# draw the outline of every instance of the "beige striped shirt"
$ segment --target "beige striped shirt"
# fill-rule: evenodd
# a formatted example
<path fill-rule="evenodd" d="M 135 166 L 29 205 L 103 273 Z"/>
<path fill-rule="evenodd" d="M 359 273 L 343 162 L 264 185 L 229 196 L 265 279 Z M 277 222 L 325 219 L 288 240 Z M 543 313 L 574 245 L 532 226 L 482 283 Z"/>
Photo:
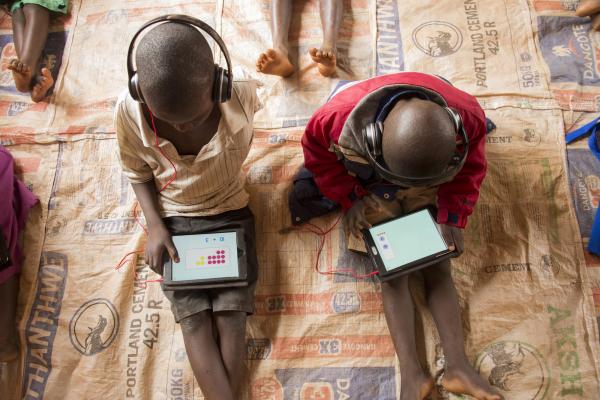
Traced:
<path fill-rule="evenodd" d="M 256 92 L 256 81 L 234 81 L 232 99 L 225 103 L 220 103 L 221 117 L 216 135 L 195 155 L 179 155 L 173 144 L 169 141 L 159 137 L 159 146 L 177 167 L 177 177 L 158 197 L 159 211 L 163 217 L 176 216 L 209 216 L 245 207 L 248 202 L 248 195 L 244 188 L 245 178 L 242 173 L 242 165 L 248 154 L 253 136 L 253 123 L 254 113 L 261 107 Z M 124 92 L 117 101 L 115 113 L 115 124 L 121 164 L 124 173 L 131 183 L 142 183 L 154 180 L 157 191 L 173 176 L 173 168 L 169 162 L 156 147 L 153 130 L 146 121 L 143 115 L 141 104 L 132 99 L 128 92 Z"/>

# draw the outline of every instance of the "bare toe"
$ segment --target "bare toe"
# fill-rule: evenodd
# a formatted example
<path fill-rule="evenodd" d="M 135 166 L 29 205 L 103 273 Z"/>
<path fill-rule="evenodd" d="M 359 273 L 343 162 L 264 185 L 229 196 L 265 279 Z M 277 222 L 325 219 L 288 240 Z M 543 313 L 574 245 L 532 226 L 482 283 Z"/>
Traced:
<path fill-rule="evenodd" d="M 43 68 L 41 71 L 42 76 L 40 77 L 38 82 L 33 88 L 31 94 L 31 99 L 35 102 L 39 102 L 43 100 L 54 83 L 54 80 L 48 68 Z"/>
<path fill-rule="evenodd" d="M 277 56 L 277 52 L 273 49 L 268 49 L 266 53 L 265 54 L 266 58 L 270 59 L 271 60 L 275 59 Z"/>
<path fill-rule="evenodd" d="M 259 57 L 259 61 L 257 65 L 257 71 L 267 74 L 276 75 L 284 77 L 290 76 L 295 71 L 287 56 L 273 49 L 269 49 Z"/>
<path fill-rule="evenodd" d="M 445 372 L 442 381 L 442 386 L 449 392 L 456 394 L 469 395 L 479 400 L 503 400 L 503 397 L 498 393 L 470 366 L 461 366 L 461 367 L 451 370 Z"/>
<path fill-rule="evenodd" d="M 32 75 L 31 68 L 16 58 L 10 61 L 9 69 L 12 71 L 13 78 L 15 82 L 15 86 L 18 91 L 22 92 L 26 92 L 30 91 L 32 82 Z"/>
<path fill-rule="evenodd" d="M 7 67 L 7 68 L 11 70 L 15 70 L 18 62 L 18 60 L 14 59 L 12 59 L 8 62 Z"/>
<path fill-rule="evenodd" d="M 333 75 L 336 71 L 336 66 L 337 62 L 335 52 L 328 47 L 326 48 L 322 48 L 318 50 L 315 48 L 310 49 L 309 52 L 313 61 L 318 64 L 318 70 L 321 75 L 328 77 Z"/>

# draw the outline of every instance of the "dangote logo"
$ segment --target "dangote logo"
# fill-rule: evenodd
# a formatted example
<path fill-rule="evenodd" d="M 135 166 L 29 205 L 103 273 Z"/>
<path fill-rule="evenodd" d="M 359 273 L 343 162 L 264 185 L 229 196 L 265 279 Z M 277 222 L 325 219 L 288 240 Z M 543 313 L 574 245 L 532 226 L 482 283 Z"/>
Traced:
<path fill-rule="evenodd" d="M 589 204 L 594 208 L 598 208 L 600 201 L 600 178 L 594 175 L 589 175 L 584 178 L 585 186 L 587 189 L 589 200 Z"/>
<path fill-rule="evenodd" d="M 596 35 L 590 34 L 590 19 L 569 17 L 538 16 L 541 49 L 550 69 L 551 81 L 564 82 L 575 82 L 581 85 L 600 86 L 600 66 L 598 62 L 600 58 L 600 44 Z"/>
<path fill-rule="evenodd" d="M 572 25 L 573 36 L 569 41 L 567 45 L 563 44 L 558 44 L 552 47 L 552 51 L 553 55 L 559 58 L 578 56 L 582 61 L 584 66 L 583 71 L 584 78 L 590 80 L 595 78 L 596 74 L 598 74 L 598 66 L 595 60 L 598 55 L 595 48 L 595 44 L 589 34 L 589 26 L 583 25 Z"/>
<path fill-rule="evenodd" d="M 304 384 L 301 389 L 300 396 L 300 400 L 334 400 L 334 391 L 333 387 L 330 383 L 326 382 L 310 382 Z"/>
<path fill-rule="evenodd" d="M 463 38 L 461 33 L 456 26 L 446 22 L 434 21 L 419 25 L 413 32 L 413 41 L 418 48 L 427 55 L 434 57 L 443 57 L 454 53 L 459 50 L 463 42 Z"/>
<path fill-rule="evenodd" d="M 72 318 L 69 325 L 69 332 L 71 343 L 81 354 L 89 356 L 94 355 L 101 352 L 111 345 L 117 334 L 119 329 L 119 318 L 116 310 L 112 303 L 105 299 L 93 299 L 83 304 L 77 311 Z"/>
<path fill-rule="evenodd" d="M 514 341 L 502 341 L 491 344 L 480 353 L 476 362 L 476 367 L 479 373 L 487 379 L 489 383 L 502 391 L 506 399 L 511 398 L 518 394 L 520 399 L 533 400 L 539 400 L 544 398 L 550 384 L 549 372 L 542 356 L 533 346 L 522 342 Z"/>

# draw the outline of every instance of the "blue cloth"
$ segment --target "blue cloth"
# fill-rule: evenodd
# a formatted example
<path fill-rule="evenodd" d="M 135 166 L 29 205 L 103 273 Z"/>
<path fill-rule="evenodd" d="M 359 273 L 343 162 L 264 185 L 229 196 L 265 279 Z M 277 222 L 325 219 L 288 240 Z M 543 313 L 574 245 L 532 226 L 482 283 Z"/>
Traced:
<path fill-rule="evenodd" d="M 600 161 L 600 149 L 598 146 L 597 132 L 600 126 L 600 116 L 589 123 L 576 130 L 571 132 L 566 135 L 566 143 L 569 144 L 589 134 L 588 145 L 591 151 L 596 158 Z M 596 214 L 590 235 L 588 246 L 588 251 L 596 255 L 600 256 L 600 217 L 597 211 Z"/>

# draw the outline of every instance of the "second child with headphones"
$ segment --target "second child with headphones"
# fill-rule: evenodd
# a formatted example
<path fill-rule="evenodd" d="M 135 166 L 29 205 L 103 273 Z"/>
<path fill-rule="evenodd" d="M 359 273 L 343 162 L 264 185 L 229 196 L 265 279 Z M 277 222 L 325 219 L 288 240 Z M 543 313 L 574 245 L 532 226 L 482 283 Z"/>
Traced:
<path fill-rule="evenodd" d="M 242 165 L 249 151 L 253 135 L 253 117 L 260 105 L 256 93 L 256 83 L 252 81 L 233 81 L 229 56 L 226 47 L 216 32 L 203 22 L 183 15 L 169 15 L 149 21 L 133 36 L 128 56 L 129 89 L 119 97 L 114 115 L 122 170 L 131 183 L 147 222 L 146 260 L 153 270 L 162 274 L 165 257 L 179 263 L 179 256 L 172 235 L 195 234 L 231 229 L 241 231 L 245 240 L 248 281 L 246 286 L 164 291 L 171 304 L 175 319 L 181 326 L 188 358 L 204 396 L 208 399 L 238 399 L 245 356 L 245 332 L 247 315 L 253 312 L 253 295 L 258 269 L 255 246 L 254 217 L 247 205 L 249 196 L 245 190 Z M 214 63 L 211 49 L 202 32 L 210 36 L 219 46 L 227 62 L 227 70 Z M 145 32 L 137 44 L 136 39 Z"/>
<path fill-rule="evenodd" d="M 344 210 L 349 243 L 356 242 L 352 249 L 365 252 L 364 241 L 355 238 L 374 224 L 427 207 L 437 209 L 437 221 L 444 236 L 461 253 L 463 246 L 461 229 L 465 226 L 479 196 L 479 190 L 486 173 L 485 145 L 486 121 L 484 113 L 474 97 L 454 87 L 439 77 L 420 73 L 405 72 L 381 76 L 343 86 L 310 119 L 302 139 L 306 168 L 298 177 L 307 181 L 296 185 L 289 200 L 294 223 L 303 222 L 314 215 L 331 209 L 332 201 Z M 502 398 L 471 366 L 465 352 L 458 298 L 450 270 L 450 261 L 446 259 L 419 271 L 382 282 L 381 287 L 385 315 L 400 364 L 401 380 L 401 399 L 425 399 L 432 391 L 434 382 L 419 363 L 415 339 L 414 306 L 408 284 L 410 275 L 423 273 L 427 301 L 438 330 L 445 357 L 444 374 L 441 383 L 448 392 L 467 394 L 481 400 L 498 400 Z M 321 204 L 314 192 L 309 203 L 299 188 L 312 187 L 322 195 Z"/>

